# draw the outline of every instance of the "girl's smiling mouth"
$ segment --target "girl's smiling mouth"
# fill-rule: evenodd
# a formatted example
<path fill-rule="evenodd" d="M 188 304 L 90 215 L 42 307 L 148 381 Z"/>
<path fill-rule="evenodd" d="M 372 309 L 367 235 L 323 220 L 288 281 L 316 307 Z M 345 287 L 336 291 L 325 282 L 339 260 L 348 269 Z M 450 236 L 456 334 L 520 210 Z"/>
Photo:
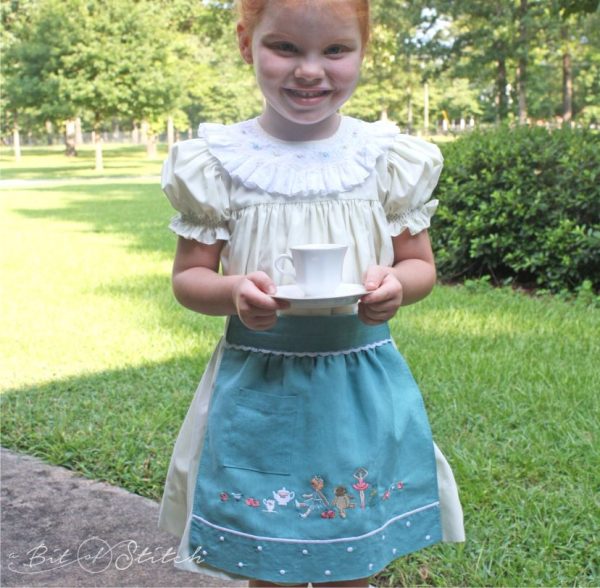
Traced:
<path fill-rule="evenodd" d="M 329 95 L 332 91 L 327 89 L 315 90 L 307 90 L 288 88 L 284 88 L 284 92 L 289 95 L 295 98 L 304 99 L 313 99 L 320 98 L 324 96 Z"/>

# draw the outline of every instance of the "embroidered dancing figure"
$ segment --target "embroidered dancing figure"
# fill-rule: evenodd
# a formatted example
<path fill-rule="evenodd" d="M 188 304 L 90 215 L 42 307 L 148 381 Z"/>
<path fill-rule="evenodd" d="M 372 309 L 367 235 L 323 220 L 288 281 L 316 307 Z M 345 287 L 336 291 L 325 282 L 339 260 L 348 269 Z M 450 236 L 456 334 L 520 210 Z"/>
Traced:
<path fill-rule="evenodd" d="M 361 509 L 365 509 L 365 491 L 370 485 L 363 480 L 368 476 L 368 471 L 364 468 L 360 467 L 355 471 L 354 476 L 358 481 L 356 484 L 353 484 L 353 488 L 359 492 L 361 507 Z"/>
<path fill-rule="evenodd" d="M 314 492 L 302 494 L 303 502 L 295 501 L 296 509 L 305 508 L 308 509 L 299 515 L 303 518 L 307 518 L 313 510 L 317 509 L 324 512 L 329 506 L 329 501 L 323 492 L 324 482 L 320 476 L 314 475 L 310 483 L 314 491 Z"/>
<path fill-rule="evenodd" d="M 317 493 L 327 507 L 329 503 L 326 497 L 322 492 L 324 485 L 323 479 L 319 476 L 314 476 L 311 481 L 311 485 Z"/>

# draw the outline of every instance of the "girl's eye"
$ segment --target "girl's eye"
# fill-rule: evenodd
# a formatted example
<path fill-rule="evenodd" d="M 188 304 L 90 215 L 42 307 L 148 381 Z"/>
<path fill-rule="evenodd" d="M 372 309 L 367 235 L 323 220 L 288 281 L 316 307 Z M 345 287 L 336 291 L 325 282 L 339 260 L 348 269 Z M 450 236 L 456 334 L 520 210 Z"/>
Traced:
<path fill-rule="evenodd" d="M 289 54 L 296 53 L 297 51 L 296 47 L 292 43 L 286 42 L 279 42 L 271 45 L 271 48 L 280 53 Z"/>
<path fill-rule="evenodd" d="M 328 55 L 334 55 L 332 56 L 340 55 L 349 50 L 345 47 L 340 45 L 334 45 L 329 47 L 328 47 L 325 52 Z"/>

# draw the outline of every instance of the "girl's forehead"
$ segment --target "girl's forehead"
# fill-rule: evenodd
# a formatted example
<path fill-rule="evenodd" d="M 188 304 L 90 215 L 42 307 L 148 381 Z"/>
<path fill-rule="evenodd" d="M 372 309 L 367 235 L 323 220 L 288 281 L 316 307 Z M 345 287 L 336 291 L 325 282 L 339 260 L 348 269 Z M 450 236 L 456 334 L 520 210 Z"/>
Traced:
<path fill-rule="evenodd" d="M 268 14 L 281 9 L 297 10 L 296 14 L 301 13 L 317 15 L 327 12 L 339 18 L 343 15 L 350 17 L 358 22 L 362 43 L 367 45 L 370 34 L 370 14 L 369 0 L 236 0 L 240 20 L 246 31 L 252 36 L 255 29 Z"/>
<path fill-rule="evenodd" d="M 352 2 L 348 0 L 270 0 L 257 25 L 264 29 L 288 29 L 301 34 L 310 34 L 312 26 L 320 28 L 325 20 L 329 27 L 333 26 L 337 29 L 343 29 L 357 31 L 359 30 L 357 13 Z M 311 28 L 298 28 L 299 21 Z"/>

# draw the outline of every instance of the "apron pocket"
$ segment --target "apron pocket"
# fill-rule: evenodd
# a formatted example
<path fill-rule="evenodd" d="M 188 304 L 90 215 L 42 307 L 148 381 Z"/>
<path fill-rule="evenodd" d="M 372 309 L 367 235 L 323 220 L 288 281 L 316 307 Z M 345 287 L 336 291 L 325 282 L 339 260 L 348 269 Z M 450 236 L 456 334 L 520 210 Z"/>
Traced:
<path fill-rule="evenodd" d="M 221 449 L 222 465 L 231 468 L 246 469 L 269 474 L 290 475 L 292 469 L 293 447 L 297 418 L 298 397 L 274 395 L 246 388 L 239 388 L 231 393 L 229 411 L 230 419 L 223 433 L 223 443 Z"/>

